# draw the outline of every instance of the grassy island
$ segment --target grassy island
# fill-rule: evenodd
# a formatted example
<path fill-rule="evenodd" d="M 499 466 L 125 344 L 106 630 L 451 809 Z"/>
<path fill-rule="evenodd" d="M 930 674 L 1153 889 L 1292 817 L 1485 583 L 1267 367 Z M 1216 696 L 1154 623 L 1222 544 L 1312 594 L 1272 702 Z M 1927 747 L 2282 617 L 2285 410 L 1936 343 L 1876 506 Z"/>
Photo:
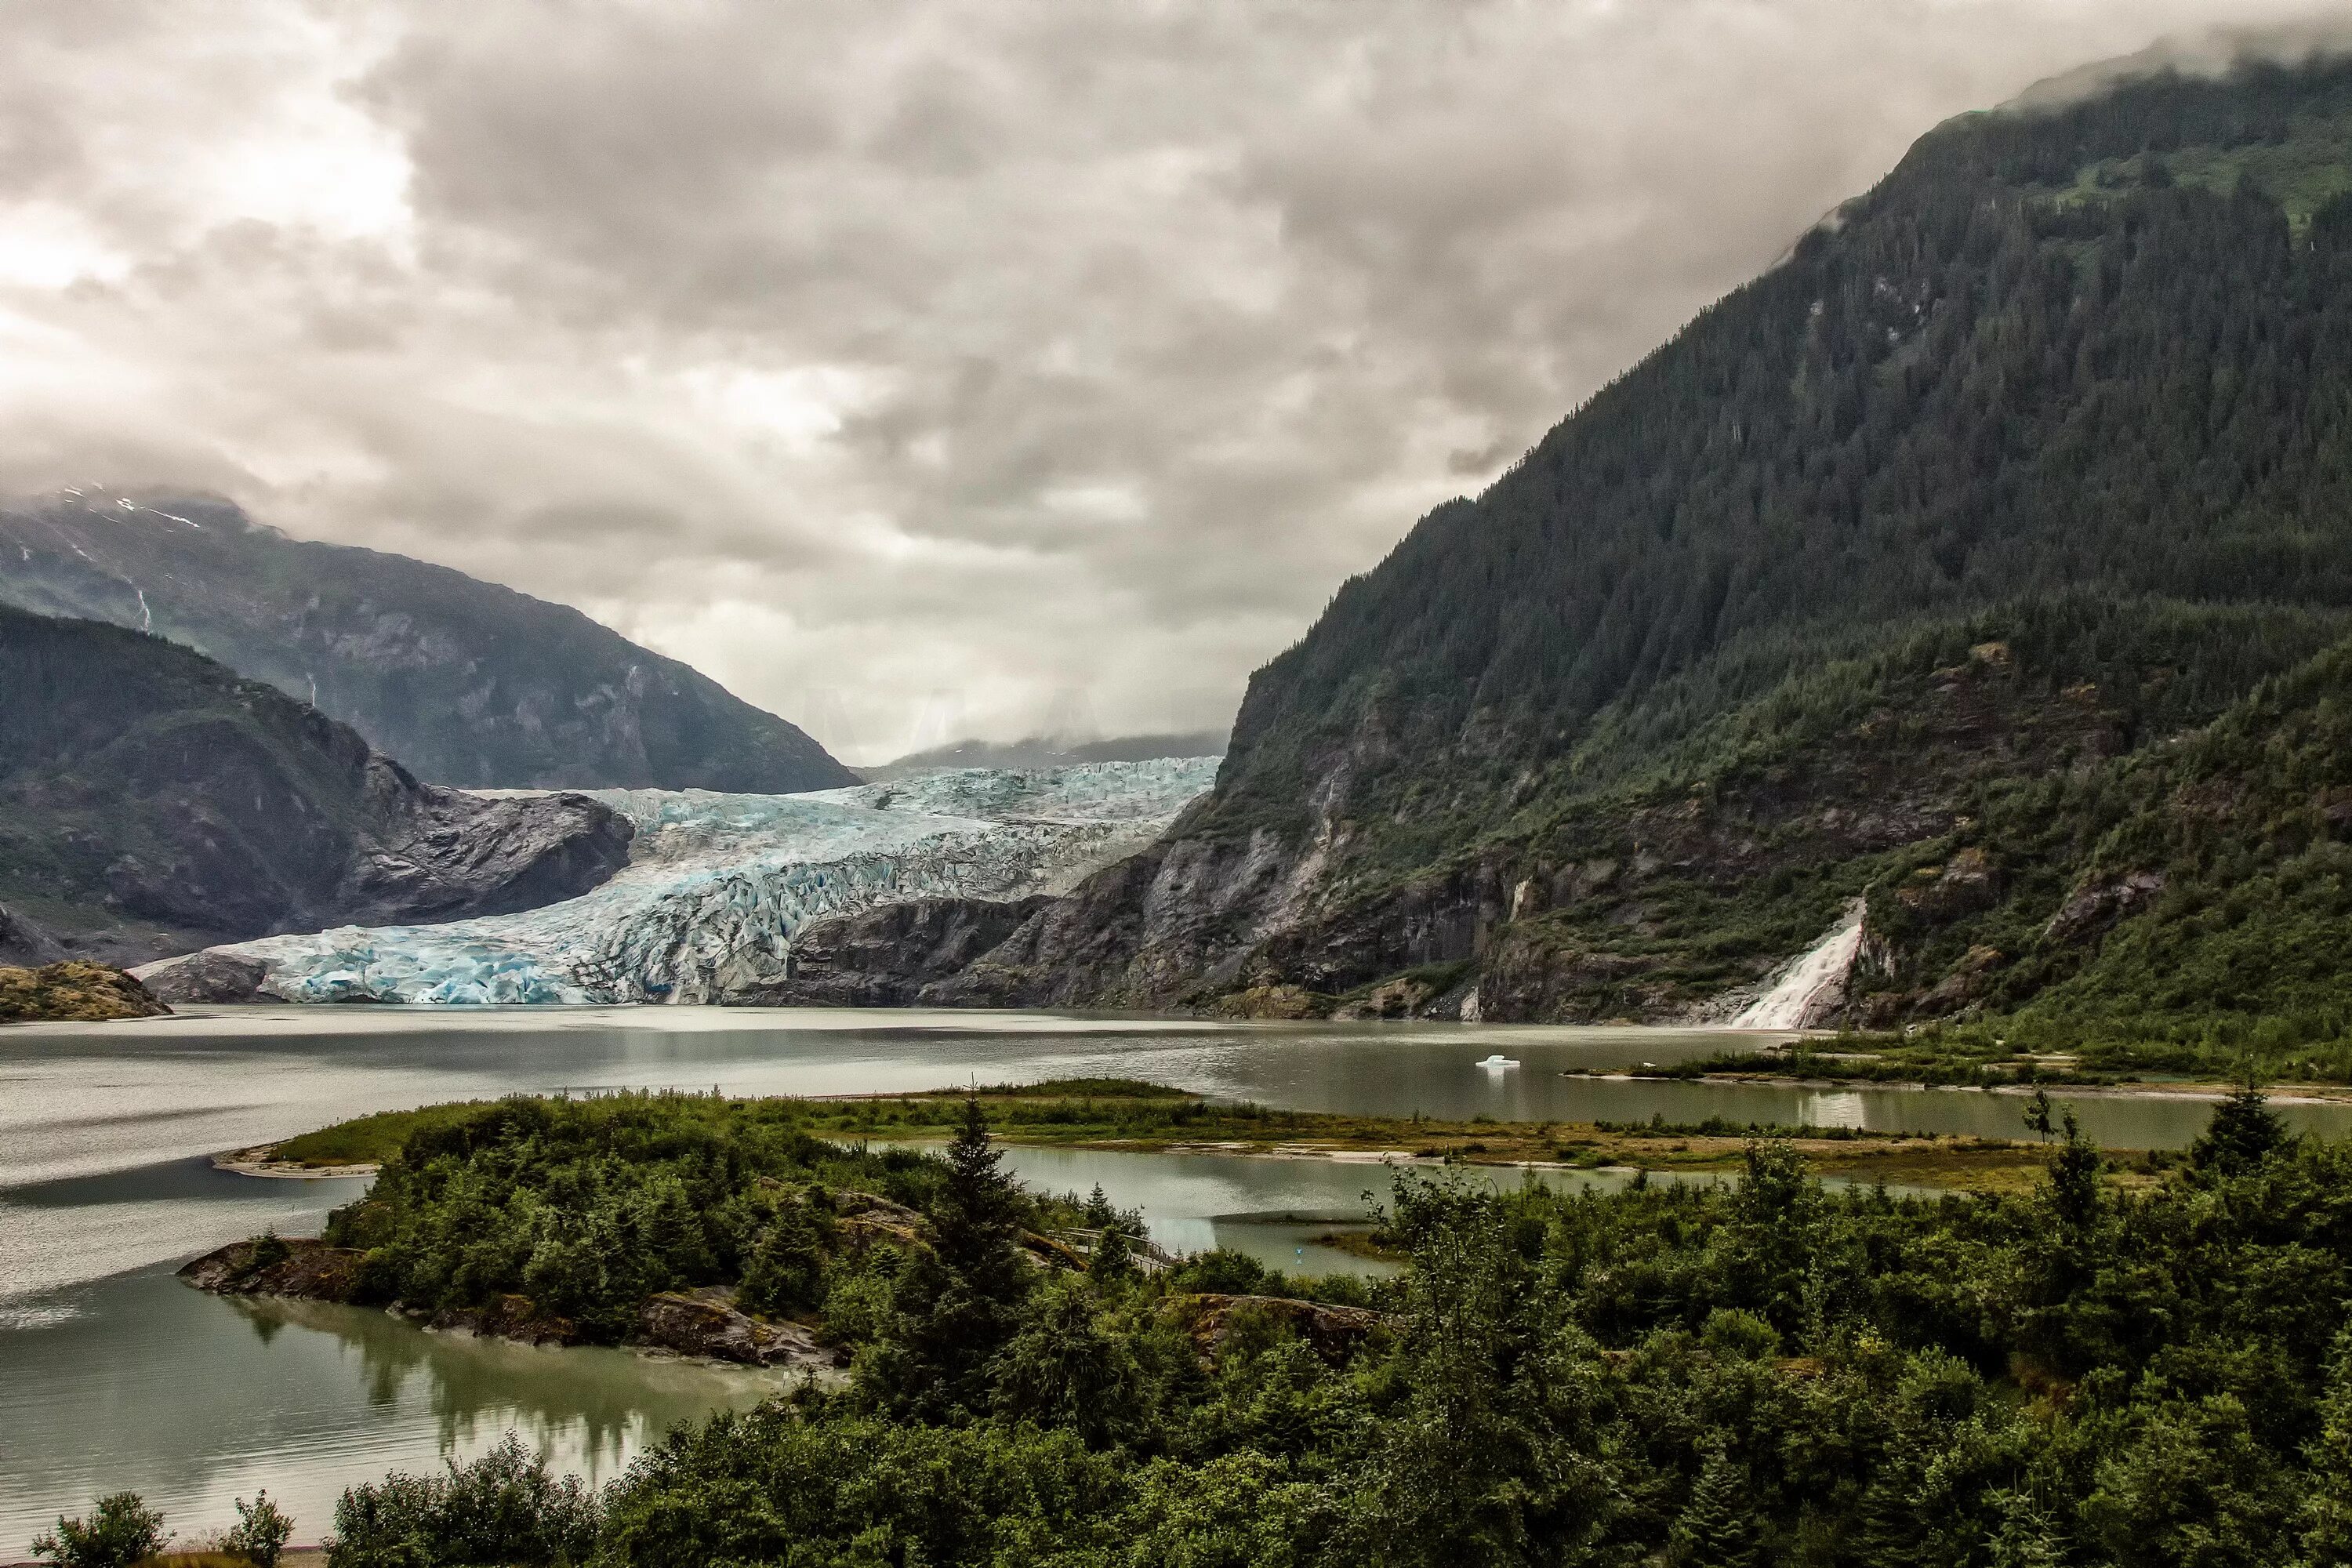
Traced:
<path fill-rule="evenodd" d="M 1781 1137 L 1815 1174 L 1901 1185 L 1981 1191 L 2029 1189 L 2042 1171 L 2043 1152 L 2032 1142 L 1850 1129 L 1742 1124 L 1717 1119 L 1697 1123 L 1518 1122 L 1307 1112 L 1211 1100 L 1161 1085 L 1126 1079 L 1062 1079 L 1031 1085 L 823 1100 L 680 1100 L 678 1115 L 778 1129 L 839 1142 L 921 1142 L 947 1138 L 958 1123 L 967 1095 L 977 1100 L 993 1138 L 1005 1142 L 1134 1151 L 1219 1152 L 1299 1156 L 1384 1155 L 1415 1161 L 1729 1172 L 1741 1166 L 1747 1142 L 1759 1135 Z M 411 1138 L 478 1115 L 479 1105 L 446 1105 L 365 1117 L 286 1141 L 267 1152 L 280 1167 L 341 1167 L 383 1162 Z M 2145 1173 L 2162 1161 L 2136 1152 L 2110 1151 L 2117 1171 Z"/>

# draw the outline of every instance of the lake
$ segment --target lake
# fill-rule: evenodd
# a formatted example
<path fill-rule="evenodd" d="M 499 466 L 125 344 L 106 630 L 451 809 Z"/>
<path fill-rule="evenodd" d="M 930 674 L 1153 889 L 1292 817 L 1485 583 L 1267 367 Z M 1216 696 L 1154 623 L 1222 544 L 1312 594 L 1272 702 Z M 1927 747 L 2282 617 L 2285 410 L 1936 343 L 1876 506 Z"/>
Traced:
<path fill-rule="evenodd" d="M 375 1110 L 518 1091 L 624 1087 L 720 1089 L 734 1095 L 886 1092 L 1081 1076 L 1127 1076 L 1284 1108 L 1515 1120 L 1735 1119 L 2014 1135 L 2018 1100 L 1976 1092 L 1813 1089 L 1564 1077 L 1705 1056 L 1725 1047 L 1723 1033 L 1631 1028 L 1220 1023 L 1042 1014 L 689 1008 L 418 1010 L 369 1007 L 189 1008 L 171 1019 L 0 1029 L 0 1558 L 100 1489 L 138 1489 L 183 1531 L 231 1522 L 230 1499 L 265 1485 L 297 1515 L 299 1541 L 323 1533 L 333 1497 L 352 1481 L 478 1451 L 511 1426 L 565 1466 L 604 1479 L 672 1422 L 773 1393 L 777 1375 L 601 1351 L 538 1350 L 414 1330 L 382 1314 L 312 1304 L 226 1301 L 170 1279 L 179 1261 L 268 1226 L 306 1235 L 365 1182 L 261 1180 L 214 1171 L 207 1156 Z M 1032 1184 L 1081 1193 L 1098 1183 L 1120 1205 L 1143 1209 L 1156 1240 L 1179 1251 L 1228 1245 L 1289 1269 L 1363 1267 L 1316 1240 L 1389 1179 L 1378 1166 L 1234 1156 L 1017 1149 L 1008 1163 Z M 2202 1128 L 2210 1107 L 2194 1100 L 2085 1096 L 2074 1101 L 2093 1136 L 2114 1145 L 2176 1147 Z M 2352 1106 L 2285 1106 L 2295 1123 L 2339 1134 L 2352 1130 Z M 1522 1063 L 1505 1072 L 1474 1065 L 1495 1051 Z"/>

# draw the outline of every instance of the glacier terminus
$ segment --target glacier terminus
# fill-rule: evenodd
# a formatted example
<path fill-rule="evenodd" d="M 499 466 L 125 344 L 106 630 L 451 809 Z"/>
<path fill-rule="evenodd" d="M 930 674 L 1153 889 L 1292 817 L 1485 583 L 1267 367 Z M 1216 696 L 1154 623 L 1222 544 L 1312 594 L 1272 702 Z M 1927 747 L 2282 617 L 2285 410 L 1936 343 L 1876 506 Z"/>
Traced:
<path fill-rule="evenodd" d="M 959 769 L 806 795 L 765 795 L 641 789 L 583 791 L 628 817 L 635 829 L 629 865 L 588 894 L 529 911 L 431 925 L 352 928 L 262 938 L 144 966 L 141 978 L 168 983 L 171 970 L 222 956 L 261 968 L 258 994 L 291 1002 L 373 1002 L 428 1005 L 711 1003 L 784 979 L 794 933 L 812 920 L 929 898 L 1004 900 L 1064 891 L 1093 871 L 1145 846 L 1214 780 L 1219 757 L 1089 763 L 1035 770 Z"/>

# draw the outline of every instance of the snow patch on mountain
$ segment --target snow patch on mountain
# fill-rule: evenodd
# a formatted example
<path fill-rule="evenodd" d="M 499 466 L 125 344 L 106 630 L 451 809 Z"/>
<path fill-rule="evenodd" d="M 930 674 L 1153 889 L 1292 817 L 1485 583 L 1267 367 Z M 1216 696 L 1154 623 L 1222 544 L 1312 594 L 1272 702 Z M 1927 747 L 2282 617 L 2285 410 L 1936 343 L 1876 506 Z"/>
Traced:
<path fill-rule="evenodd" d="M 371 1000 L 436 1005 L 714 1001 L 784 977 L 793 932 L 815 918 L 935 896 L 1003 900 L 1064 891 L 1091 872 L 1145 846 L 1213 781 L 1219 759 L 1203 756 L 1029 770 L 945 770 L 879 784 L 793 795 L 727 795 L 700 791 L 606 790 L 584 792 L 630 818 L 636 829 L 629 866 L 588 895 L 526 912 L 426 926 L 355 928 L 268 938 L 215 949 L 263 965 L 262 991 L 299 1003 Z M 187 960 L 172 960 L 140 972 L 157 975 Z"/>

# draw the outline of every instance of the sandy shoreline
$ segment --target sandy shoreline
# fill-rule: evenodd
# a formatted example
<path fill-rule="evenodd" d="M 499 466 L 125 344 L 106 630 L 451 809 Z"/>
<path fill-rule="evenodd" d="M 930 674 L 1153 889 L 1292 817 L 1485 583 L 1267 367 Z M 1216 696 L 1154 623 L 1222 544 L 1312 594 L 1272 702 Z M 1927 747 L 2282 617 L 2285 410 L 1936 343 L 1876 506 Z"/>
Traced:
<path fill-rule="evenodd" d="M 378 1163 L 359 1163 L 339 1165 L 307 1165 L 299 1162 L 277 1160 L 271 1157 L 278 1145 L 273 1143 L 214 1155 L 210 1161 L 215 1169 L 254 1177 L 304 1180 L 349 1179 L 376 1176 L 382 1168 Z"/>

